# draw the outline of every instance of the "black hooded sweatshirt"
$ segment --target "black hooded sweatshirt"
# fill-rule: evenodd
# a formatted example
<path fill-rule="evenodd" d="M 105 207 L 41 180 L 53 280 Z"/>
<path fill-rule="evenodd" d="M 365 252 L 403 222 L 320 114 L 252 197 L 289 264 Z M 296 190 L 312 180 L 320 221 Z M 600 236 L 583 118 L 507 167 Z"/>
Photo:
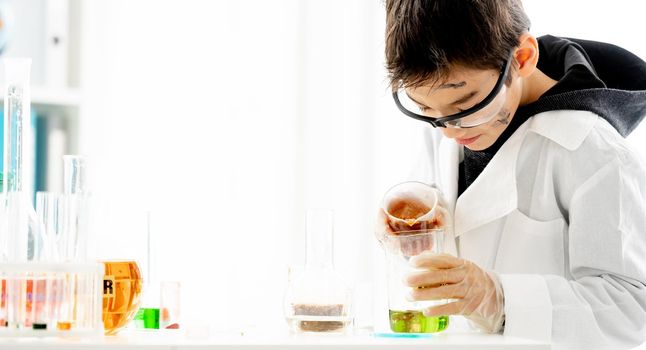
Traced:
<path fill-rule="evenodd" d="M 479 175 L 500 148 L 517 129 L 532 116 L 543 112 L 555 110 L 581 110 L 593 112 L 606 120 L 624 137 L 634 130 L 646 114 L 646 62 L 635 55 L 617 46 L 599 42 L 550 36 L 538 37 L 539 53 L 538 69 L 558 82 L 536 101 L 519 107 L 507 128 L 492 146 L 481 151 L 474 151 L 464 148 L 464 160 L 460 164 L 458 193 L 462 194 L 466 189 Z"/>

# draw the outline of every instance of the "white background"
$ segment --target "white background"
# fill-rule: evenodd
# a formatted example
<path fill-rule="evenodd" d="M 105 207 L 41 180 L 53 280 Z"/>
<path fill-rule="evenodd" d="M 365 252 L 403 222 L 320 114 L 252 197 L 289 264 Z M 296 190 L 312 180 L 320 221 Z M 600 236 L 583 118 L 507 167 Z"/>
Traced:
<path fill-rule="evenodd" d="M 81 86 L 86 99 L 81 115 L 80 151 L 91 156 L 95 176 L 94 190 L 111 201 L 98 240 L 100 257 L 144 259 L 148 213 L 150 229 L 156 240 L 156 276 L 161 280 L 182 281 L 183 317 L 188 322 L 209 322 L 214 329 L 283 326 L 282 301 L 288 264 L 303 264 L 305 251 L 305 215 L 308 208 L 331 208 L 335 210 L 335 264 L 346 280 L 355 288 L 360 325 L 371 325 L 372 291 L 384 288 L 373 282 L 373 264 L 381 256 L 372 236 L 373 219 L 382 193 L 393 184 L 404 180 L 420 151 L 419 136 L 422 125 L 399 114 L 392 103 L 383 66 L 383 37 L 385 12 L 382 1 L 304 0 L 156 1 L 97 0 L 83 2 Z M 614 42 L 646 58 L 643 21 L 644 1 L 525 0 L 534 35 L 551 34 Z"/>

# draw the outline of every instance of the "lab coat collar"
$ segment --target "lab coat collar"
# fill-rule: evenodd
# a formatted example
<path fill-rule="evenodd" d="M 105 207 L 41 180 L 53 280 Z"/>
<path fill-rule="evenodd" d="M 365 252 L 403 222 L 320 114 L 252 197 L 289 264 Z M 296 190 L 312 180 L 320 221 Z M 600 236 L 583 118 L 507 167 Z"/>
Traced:
<path fill-rule="evenodd" d="M 534 132 L 547 138 L 565 148 L 571 151 L 577 149 L 583 142 L 592 129 L 599 118 L 596 114 L 588 111 L 562 110 L 539 113 L 530 119 L 530 131 Z"/>
<path fill-rule="evenodd" d="M 463 193 L 456 201 L 454 215 L 454 234 L 456 238 L 464 233 L 507 215 L 517 207 L 516 165 L 522 143 L 528 132 L 536 133 L 547 138 L 569 150 L 573 150 L 579 147 L 592 129 L 598 118 L 594 113 L 583 111 L 551 111 L 536 115 L 520 127 L 504 144 L 477 178 Z M 444 139 L 445 143 L 453 140 Z"/>
<path fill-rule="evenodd" d="M 457 198 L 454 217 L 455 236 L 458 237 L 466 232 L 499 218 L 503 217 L 517 207 L 516 162 L 520 145 L 528 129 L 528 123 L 525 123 L 507 140 L 472 184 Z"/>

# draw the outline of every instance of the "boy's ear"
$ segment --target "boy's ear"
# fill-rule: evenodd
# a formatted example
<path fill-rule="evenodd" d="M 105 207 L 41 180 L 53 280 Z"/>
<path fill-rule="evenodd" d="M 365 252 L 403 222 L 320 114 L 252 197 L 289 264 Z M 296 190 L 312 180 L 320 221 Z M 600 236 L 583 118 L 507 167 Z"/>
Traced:
<path fill-rule="evenodd" d="M 533 73 L 537 65 L 539 56 L 538 43 L 535 37 L 528 33 L 523 33 L 519 39 L 519 44 L 514 53 L 514 58 L 518 67 L 517 72 L 519 76 L 526 77 Z"/>

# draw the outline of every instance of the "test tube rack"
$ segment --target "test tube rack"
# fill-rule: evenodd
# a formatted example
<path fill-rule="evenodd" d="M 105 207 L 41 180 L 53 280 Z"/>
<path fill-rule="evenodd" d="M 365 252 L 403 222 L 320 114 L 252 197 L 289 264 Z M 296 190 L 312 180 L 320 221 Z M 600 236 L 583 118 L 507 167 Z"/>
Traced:
<path fill-rule="evenodd" d="M 102 289 L 104 270 L 104 265 L 100 263 L 64 263 L 25 262 L 23 263 L 0 263 L 0 337 L 98 337 L 103 335 L 102 307 Z"/>

